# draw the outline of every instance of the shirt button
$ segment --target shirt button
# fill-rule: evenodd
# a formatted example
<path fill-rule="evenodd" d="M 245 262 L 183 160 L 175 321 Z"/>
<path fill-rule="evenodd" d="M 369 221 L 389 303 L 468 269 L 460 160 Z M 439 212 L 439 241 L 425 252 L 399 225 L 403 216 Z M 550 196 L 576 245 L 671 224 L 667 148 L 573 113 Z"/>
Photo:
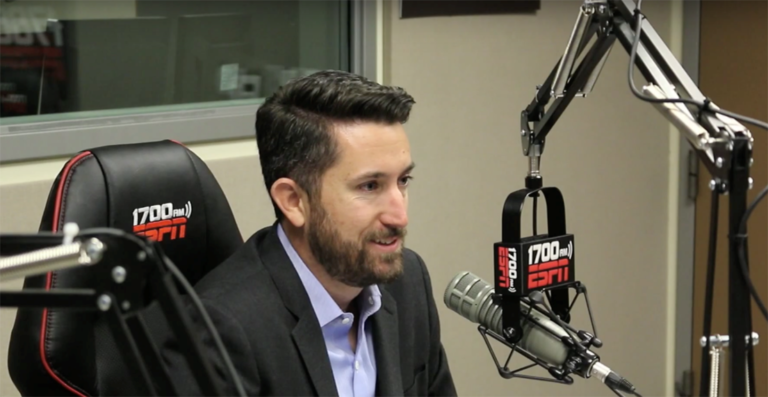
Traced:
<path fill-rule="evenodd" d="M 374 301 L 372 297 L 368 297 L 370 298 L 368 300 L 371 305 L 375 304 L 374 303 Z"/>
<path fill-rule="evenodd" d="M 360 367 L 360 365 L 359 361 L 355 361 L 354 366 L 355 366 L 355 370 L 358 371 Z"/>
<path fill-rule="evenodd" d="M 342 324 L 348 324 L 350 321 L 350 319 L 346 317 L 345 316 L 342 320 Z"/>

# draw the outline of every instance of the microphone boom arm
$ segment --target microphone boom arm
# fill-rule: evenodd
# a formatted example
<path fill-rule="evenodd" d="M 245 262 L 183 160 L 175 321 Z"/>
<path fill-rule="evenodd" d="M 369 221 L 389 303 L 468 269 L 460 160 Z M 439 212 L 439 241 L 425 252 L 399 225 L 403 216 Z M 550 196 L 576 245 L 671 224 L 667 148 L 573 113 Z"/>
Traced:
<path fill-rule="evenodd" d="M 170 271 L 165 268 L 171 263 L 156 242 L 133 235 L 118 229 L 97 228 L 84 230 L 69 237 L 65 230 L 64 245 L 61 234 L 48 232 L 33 234 L 0 234 L 0 274 L 9 279 L 43 275 L 52 270 L 79 271 L 85 287 L 63 289 L 31 288 L 20 290 L 0 290 L 0 307 L 12 307 L 20 310 L 50 308 L 94 313 L 94 322 L 104 321 L 113 337 L 116 345 L 137 390 L 141 395 L 178 395 L 141 313 L 155 300 L 164 315 L 203 394 L 208 395 L 223 395 L 220 385 L 216 383 L 214 366 L 204 354 L 203 345 L 193 330 L 191 317 L 186 313 L 184 303 Z"/>
<path fill-rule="evenodd" d="M 744 337 L 751 335 L 752 322 L 749 308 L 751 303 L 748 287 L 742 273 L 738 250 L 735 239 L 746 232 L 740 229 L 740 222 L 746 211 L 747 192 L 751 187 L 752 181 L 748 174 L 752 159 L 753 136 L 745 126 L 721 112 L 699 89 L 645 17 L 640 18 L 638 4 L 633 0 L 584 0 L 563 55 L 521 115 L 521 135 L 523 154 L 529 158 L 529 171 L 525 181 L 528 189 L 541 187 L 540 160 L 548 134 L 575 97 L 585 97 L 592 91 L 616 38 L 630 56 L 630 74 L 636 65 L 648 83 L 639 93 L 633 86 L 631 73 L 628 77 L 634 95 L 650 103 L 682 133 L 713 178 L 709 187 L 721 194 L 729 194 L 729 233 L 731 240 L 729 247 L 729 334 L 733 343 L 730 347 L 733 356 L 729 361 L 730 395 L 754 395 L 754 388 L 749 389 L 746 384 L 754 384 L 753 355 L 748 353 L 748 342 Z M 702 378 L 710 377 L 704 364 Z M 705 364 L 708 358 L 705 350 L 703 358 Z"/>
<path fill-rule="evenodd" d="M 539 174 L 538 163 L 544 149 L 546 137 L 567 107 L 576 96 L 585 97 L 592 91 L 616 38 L 629 54 L 635 40 L 634 0 L 587 0 L 582 6 L 564 53 L 543 84 L 537 87 L 537 93 L 521 115 L 521 135 L 523 154 L 531 158 L 529 176 Z M 724 165 L 731 159 L 734 139 L 752 140 L 749 130 L 731 118 L 706 109 L 691 109 L 682 103 L 654 103 L 658 111 L 679 129 L 693 147 L 712 175 L 721 180 L 727 180 L 728 170 Z M 693 101 L 705 103 L 713 109 L 717 109 L 702 93 L 648 21 L 644 17 L 641 21 L 641 42 L 637 49 L 635 64 L 650 85 L 643 87 L 647 94 L 658 100 L 680 99 L 678 92 Z M 574 60 L 583 55 L 579 64 Z"/>

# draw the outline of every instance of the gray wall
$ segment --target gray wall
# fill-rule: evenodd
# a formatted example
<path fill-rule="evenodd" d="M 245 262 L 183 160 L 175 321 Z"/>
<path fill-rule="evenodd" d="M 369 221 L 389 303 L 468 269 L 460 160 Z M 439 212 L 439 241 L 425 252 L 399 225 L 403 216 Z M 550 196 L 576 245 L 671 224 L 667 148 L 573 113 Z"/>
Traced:
<path fill-rule="evenodd" d="M 492 244 L 500 239 L 500 210 L 507 194 L 522 187 L 527 167 L 518 136 L 519 116 L 560 55 L 575 19 L 578 1 L 545 1 L 537 16 L 485 16 L 400 20 L 397 1 L 384 1 L 384 69 L 386 82 L 405 87 L 418 101 L 408 127 L 417 168 L 411 196 L 409 244 L 427 260 L 441 314 L 443 337 L 459 392 L 463 395 L 552 395 L 611 396 L 611 392 L 595 381 L 578 381 L 573 387 L 499 378 L 477 328 L 444 307 L 441 296 L 449 280 L 459 271 L 470 270 L 490 281 L 492 274 Z M 669 378 L 668 312 L 675 308 L 668 291 L 668 250 L 675 250 L 669 231 L 670 196 L 670 141 L 668 124 L 649 106 L 638 102 L 629 92 L 626 81 L 627 55 L 616 47 L 591 97 L 573 102 L 552 133 L 543 158 L 544 182 L 563 191 L 568 212 L 568 230 L 575 234 L 578 252 L 577 277 L 588 286 L 599 333 L 606 346 L 599 350 L 606 364 L 630 378 L 645 396 L 667 395 Z M 262 184 L 252 140 L 242 144 L 237 156 L 219 152 L 207 161 L 230 199 L 244 236 L 272 221 L 271 208 Z M 35 231 L 56 168 L 46 167 L 47 174 L 26 180 L 5 166 L 0 178 L 12 177 L 19 182 L 0 184 L 0 232 Z M 0 395 L 17 395 L 8 377 L 5 360 L 13 310 L 0 311 Z M 670 37 L 670 2 L 644 2 L 645 11 L 664 39 Z M 579 328 L 589 328 L 583 301 L 579 303 L 572 323 Z"/>

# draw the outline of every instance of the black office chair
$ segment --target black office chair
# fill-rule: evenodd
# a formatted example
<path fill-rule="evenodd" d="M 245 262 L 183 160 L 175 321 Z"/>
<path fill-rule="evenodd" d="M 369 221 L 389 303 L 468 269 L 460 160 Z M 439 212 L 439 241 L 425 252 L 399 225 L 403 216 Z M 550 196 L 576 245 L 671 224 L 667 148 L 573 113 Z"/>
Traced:
<path fill-rule="evenodd" d="M 65 223 L 75 222 L 81 230 L 96 227 L 109 227 L 133 232 L 159 242 L 164 252 L 193 284 L 229 256 L 244 243 L 225 195 L 209 169 L 200 158 L 183 146 L 172 141 L 157 142 L 100 147 L 79 153 L 67 162 L 52 186 L 40 226 L 41 231 L 61 231 Z M 97 314 L 59 309 L 20 309 L 17 313 L 10 341 L 8 361 L 9 372 L 14 383 L 22 395 L 66 395 L 89 396 L 101 395 L 99 373 L 104 366 L 104 360 L 121 360 L 111 356 L 113 347 L 105 347 L 98 327 L 94 327 Z M 87 269 L 67 269 L 25 279 L 24 288 L 44 288 L 50 290 L 88 287 Z"/>

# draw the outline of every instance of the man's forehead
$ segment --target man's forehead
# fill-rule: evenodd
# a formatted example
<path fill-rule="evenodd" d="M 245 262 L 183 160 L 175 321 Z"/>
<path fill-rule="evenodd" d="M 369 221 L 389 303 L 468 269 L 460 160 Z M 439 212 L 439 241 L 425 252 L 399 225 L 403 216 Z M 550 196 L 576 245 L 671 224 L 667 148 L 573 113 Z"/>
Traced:
<path fill-rule="evenodd" d="M 345 177 L 355 177 L 360 174 L 377 172 L 386 174 L 402 172 L 412 164 L 409 143 L 402 125 L 370 124 L 343 125 L 336 129 L 335 134 L 338 143 L 339 157 L 336 166 L 344 171 Z"/>
<path fill-rule="evenodd" d="M 363 149 L 367 147 L 373 147 L 391 144 L 403 143 L 407 144 L 408 140 L 403 127 L 401 123 L 386 124 L 388 123 L 362 122 L 352 122 L 348 123 L 338 123 L 333 126 L 334 136 L 340 144 L 345 144 Z"/>
<path fill-rule="evenodd" d="M 335 137 L 341 157 L 353 158 L 358 157 L 389 155 L 396 155 L 399 157 L 405 155 L 410 155 L 410 148 L 408 139 L 401 125 L 390 125 L 367 123 L 340 127 L 336 130 Z"/>

